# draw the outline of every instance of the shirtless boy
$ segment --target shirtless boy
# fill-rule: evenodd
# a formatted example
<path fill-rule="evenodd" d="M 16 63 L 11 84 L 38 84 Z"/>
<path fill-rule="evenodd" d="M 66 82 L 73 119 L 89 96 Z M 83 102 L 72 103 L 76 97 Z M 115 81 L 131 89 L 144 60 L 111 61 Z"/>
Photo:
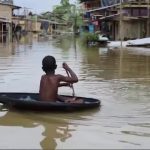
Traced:
<path fill-rule="evenodd" d="M 58 88 L 62 86 L 69 86 L 74 83 L 78 82 L 78 78 L 77 76 L 69 66 L 65 63 L 62 64 L 62 67 L 67 71 L 65 72 L 69 72 L 70 76 L 64 76 L 59 74 L 55 74 L 55 70 L 57 67 L 55 58 L 52 56 L 46 56 L 42 61 L 42 67 L 43 71 L 47 74 L 42 75 L 40 83 L 40 87 L 39 92 L 41 100 L 46 101 L 55 101 L 59 99 L 59 100 L 63 100 L 65 102 L 77 103 L 81 103 L 81 100 L 77 101 L 79 100 L 72 99 L 64 100 L 64 98 L 59 97 L 58 94 Z"/>

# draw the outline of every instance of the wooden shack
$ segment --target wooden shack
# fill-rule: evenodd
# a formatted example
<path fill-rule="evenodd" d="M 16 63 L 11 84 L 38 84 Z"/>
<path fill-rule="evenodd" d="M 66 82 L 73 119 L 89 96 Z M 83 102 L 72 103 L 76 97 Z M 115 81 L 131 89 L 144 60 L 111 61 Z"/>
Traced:
<path fill-rule="evenodd" d="M 13 11 L 14 9 L 18 9 L 21 7 L 17 6 L 14 5 L 1 2 L 0 3 L 0 42 L 3 42 L 3 38 L 5 39 L 6 36 L 11 34 L 12 28 L 12 17 Z"/>

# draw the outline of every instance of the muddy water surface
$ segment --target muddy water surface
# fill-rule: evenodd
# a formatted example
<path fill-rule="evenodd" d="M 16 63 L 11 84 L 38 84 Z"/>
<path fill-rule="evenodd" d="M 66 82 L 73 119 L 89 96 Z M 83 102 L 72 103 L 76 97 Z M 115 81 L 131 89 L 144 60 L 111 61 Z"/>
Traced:
<path fill-rule="evenodd" d="M 117 49 L 97 48 L 89 48 L 82 46 L 80 40 L 74 40 L 71 36 L 69 39 L 65 38 L 47 39 L 29 35 L 27 37 L 9 44 L 0 44 L 0 92 L 38 92 L 39 88 L 39 81 L 42 74 L 41 63 L 42 58 L 46 55 L 52 55 L 56 57 L 58 66 L 57 73 L 65 74 L 65 72 L 62 68 L 62 62 L 67 62 L 74 70 L 77 74 L 80 81 L 74 85 L 76 95 L 81 96 L 97 98 L 101 100 L 102 104 L 101 109 L 91 110 L 73 113 L 46 113 L 22 112 L 7 110 L 0 110 L 0 149 L 28 149 L 69 149 L 82 148 L 86 149 L 107 148 L 130 148 L 141 149 L 150 147 L 149 141 L 150 137 L 150 49 L 139 48 Z M 59 91 L 60 94 L 73 94 L 70 88 L 61 88 Z"/>

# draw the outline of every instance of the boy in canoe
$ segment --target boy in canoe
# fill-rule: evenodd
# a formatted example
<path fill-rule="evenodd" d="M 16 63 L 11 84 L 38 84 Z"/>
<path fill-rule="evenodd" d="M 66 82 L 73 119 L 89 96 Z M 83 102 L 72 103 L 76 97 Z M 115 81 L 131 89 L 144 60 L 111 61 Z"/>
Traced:
<path fill-rule="evenodd" d="M 42 75 L 40 83 L 40 90 L 39 88 L 40 99 L 44 101 L 55 101 L 59 100 L 64 102 L 75 103 L 82 103 L 83 100 L 74 98 L 70 98 L 66 99 L 65 97 L 59 96 L 58 95 L 58 88 L 64 86 L 69 86 L 74 83 L 78 82 L 78 78 L 77 76 L 69 66 L 65 63 L 62 64 L 62 67 L 71 75 L 69 76 L 64 76 L 59 74 L 55 74 L 55 71 L 57 67 L 56 61 L 54 57 L 52 56 L 47 56 L 43 58 L 42 63 L 42 67 L 43 71 L 47 74 Z"/>

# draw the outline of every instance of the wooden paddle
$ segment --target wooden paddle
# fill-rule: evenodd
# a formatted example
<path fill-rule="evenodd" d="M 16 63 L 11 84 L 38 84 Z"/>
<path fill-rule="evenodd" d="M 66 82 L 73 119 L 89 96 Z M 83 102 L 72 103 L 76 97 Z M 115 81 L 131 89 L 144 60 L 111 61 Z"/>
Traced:
<path fill-rule="evenodd" d="M 83 103 L 83 99 L 79 99 L 77 100 L 77 97 L 75 97 L 75 91 L 74 90 L 73 84 L 70 84 L 71 86 L 73 94 L 72 92 L 73 100 L 75 103 Z M 66 73 L 67 73 L 68 77 L 70 77 L 70 75 L 69 72 L 66 70 Z M 79 101 L 78 100 L 79 100 Z"/>
<path fill-rule="evenodd" d="M 75 97 L 75 93 L 74 89 L 73 84 L 70 84 L 72 89 L 72 96 Z M 68 76 L 69 77 L 70 77 L 69 73 L 66 69 L 66 72 Z"/>

